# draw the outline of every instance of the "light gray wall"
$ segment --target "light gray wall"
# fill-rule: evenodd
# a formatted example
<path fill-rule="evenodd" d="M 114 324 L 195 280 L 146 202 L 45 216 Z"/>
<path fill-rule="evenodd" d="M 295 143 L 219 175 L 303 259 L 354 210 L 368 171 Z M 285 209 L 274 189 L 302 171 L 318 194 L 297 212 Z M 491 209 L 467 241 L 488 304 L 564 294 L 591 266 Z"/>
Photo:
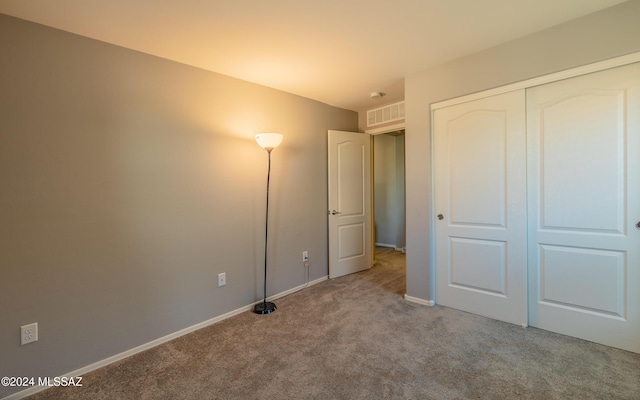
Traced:
<path fill-rule="evenodd" d="M 395 149 L 395 140 L 393 136 L 381 134 L 373 136 L 374 154 L 374 202 L 375 240 L 376 244 L 395 244 L 394 231 L 394 222 L 392 210 L 395 204 L 395 173 L 394 169 Z"/>
<path fill-rule="evenodd" d="M 327 189 L 326 138 L 328 129 L 355 131 L 358 127 L 357 114 L 293 95 L 31 23 L 0 14 L 0 351 L 0 376 L 58 376 L 254 302 L 262 297 L 264 219 L 267 154 L 253 140 L 256 133 L 275 130 L 284 134 L 284 143 L 272 153 L 270 264 L 267 294 L 278 293 L 306 283 L 301 251 L 310 251 L 310 280 L 327 276 Z M 34 322 L 39 324 L 40 341 L 20 347 L 19 326 Z M 217 273 L 227 273 L 227 287 L 217 288 Z M 0 398 L 16 390 L 0 387 Z"/>
<path fill-rule="evenodd" d="M 640 51 L 640 1 L 634 0 L 566 23 L 549 29 L 407 77 L 405 81 L 406 114 L 407 242 L 407 295 L 426 300 L 434 300 L 434 271 L 431 267 L 430 228 L 432 221 L 432 202 L 430 152 L 431 154 L 430 104 L 436 102 L 500 86 L 631 53 Z"/>
<path fill-rule="evenodd" d="M 391 245 L 397 248 L 403 247 L 405 234 L 404 201 L 404 135 L 397 136 L 386 134 L 374 135 L 374 200 L 375 206 L 376 244 Z"/>

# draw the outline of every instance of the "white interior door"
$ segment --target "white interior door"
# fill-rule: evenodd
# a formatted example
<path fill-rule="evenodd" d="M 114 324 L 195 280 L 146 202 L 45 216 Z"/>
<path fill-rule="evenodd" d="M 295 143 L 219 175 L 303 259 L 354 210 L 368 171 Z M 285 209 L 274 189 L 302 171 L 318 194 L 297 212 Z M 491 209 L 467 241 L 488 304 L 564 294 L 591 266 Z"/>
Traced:
<path fill-rule="evenodd" d="M 520 90 L 435 110 L 434 123 L 435 210 L 438 215 L 435 221 L 436 259 L 436 299 L 439 304 L 500 320 L 527 325 L 526 190 L 525 90 Z"/>
<path fill-rule="evenodd" d="M 333 278 L 371 268 L 371 180 L 370 143 L 371 139 L 369 134 L 336 131 L 328 131 L 328 199 L 329 211 L 328 216 L 329 224 L 329 277 Z"/>
<path fill-rule="evenodd" d="M 529 196 L 529 308 L 530 324 L 537 327 L 640 353 L 640 231 L 636 226 L 640 218 L 640 65 L 634 64 L 535 87 L 527 91 Z"/>

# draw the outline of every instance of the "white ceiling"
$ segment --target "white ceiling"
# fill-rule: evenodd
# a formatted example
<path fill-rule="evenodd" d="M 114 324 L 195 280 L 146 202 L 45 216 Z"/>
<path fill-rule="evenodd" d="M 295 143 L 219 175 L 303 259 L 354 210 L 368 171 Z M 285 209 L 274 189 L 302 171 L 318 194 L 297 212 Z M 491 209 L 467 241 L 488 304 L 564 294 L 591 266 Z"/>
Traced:
<path fill-rule="evenodd" d="M 277 0 L 0 0 L 0 12 L 82 35 L 296 94 L 332 105 L 359 111 L 404 98 L 404 77 L 431 67 L 544 29 L 622 2 L 620 0 Z M 370 100 L 369 92 L 385 91 L 388 97 Z"/>

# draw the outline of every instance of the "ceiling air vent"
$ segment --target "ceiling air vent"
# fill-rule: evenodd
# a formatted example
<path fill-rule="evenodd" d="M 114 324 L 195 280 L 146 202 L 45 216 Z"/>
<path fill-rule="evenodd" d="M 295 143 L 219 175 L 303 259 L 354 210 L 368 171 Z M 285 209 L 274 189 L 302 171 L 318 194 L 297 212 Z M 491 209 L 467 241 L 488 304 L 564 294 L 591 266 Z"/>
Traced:
<path fill-rule="evenodd" d="M 404 119 L 405 117 L 405 101 L 396 103 L 367 111 L 367 125 L 368 127 Z"/>

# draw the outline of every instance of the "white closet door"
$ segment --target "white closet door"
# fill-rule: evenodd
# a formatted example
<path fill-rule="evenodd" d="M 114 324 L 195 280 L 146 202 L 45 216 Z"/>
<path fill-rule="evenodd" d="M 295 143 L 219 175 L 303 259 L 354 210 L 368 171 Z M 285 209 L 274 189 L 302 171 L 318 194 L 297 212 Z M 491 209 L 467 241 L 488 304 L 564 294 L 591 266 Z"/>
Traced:
<path fill-rule="evenodd" d="M 492 318 L 518 324 L 527 324 L 526 215 L 526 181 L 525 92 L 521 90 L 434 110 L 434 148 L 435 188 L 436 275 L 437 303 Z"/>
<path fill-rule="evenodd" d="M 636 226 L 640 217 L 640 64 L 626 66 L 547 84 L 527 90 L 528 181 L 529 235 L 529 323 L 533 326 L 640 353 L 640 231 Z"/>

